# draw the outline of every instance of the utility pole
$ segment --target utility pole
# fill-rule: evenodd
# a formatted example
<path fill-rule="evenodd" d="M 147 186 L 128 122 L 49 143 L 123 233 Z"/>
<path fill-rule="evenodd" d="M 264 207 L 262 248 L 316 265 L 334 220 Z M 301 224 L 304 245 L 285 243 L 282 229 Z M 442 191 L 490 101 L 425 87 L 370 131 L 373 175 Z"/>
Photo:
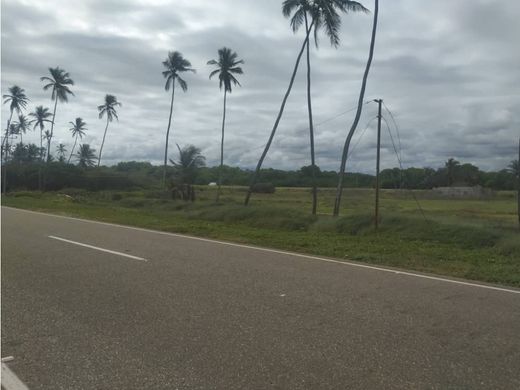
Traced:
<path fill-rule="evenodd" d="M 381 132 L 382 109 L 382 105 L 383 99 L 376 99 L 375 102 L 378 103 L 378 120 L 377 143 L 377 148 L 376 171 L 376 182 L 375 205 L 375 229 L 378 230 L 379 220 L 379 185 L 380 159 Z"/>

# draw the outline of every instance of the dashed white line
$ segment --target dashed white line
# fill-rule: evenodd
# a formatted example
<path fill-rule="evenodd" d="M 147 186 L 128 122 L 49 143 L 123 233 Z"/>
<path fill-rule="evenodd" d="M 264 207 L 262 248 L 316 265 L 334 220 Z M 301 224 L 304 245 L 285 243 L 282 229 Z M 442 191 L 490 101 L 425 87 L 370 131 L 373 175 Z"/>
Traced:
<path fill-rule="evenodd" d="M 2 389 L 9 390 L 29 390 L 27 386 L 13 373 L 5 363 L 1 363 L 1 385 Z"/>
<path fill-rule="evenodd" d="M 148 262 L 146 261 L 149 261 L 143 258 L 131 255 L 124 253 L 111 250 L 91 245 L 78 242 L 58 237 L 54 236 L 48 236 L 49 238 L 61 241 L 80 246 L 104 252 L 121 256 L 129 258 L 135 260 Z"/>

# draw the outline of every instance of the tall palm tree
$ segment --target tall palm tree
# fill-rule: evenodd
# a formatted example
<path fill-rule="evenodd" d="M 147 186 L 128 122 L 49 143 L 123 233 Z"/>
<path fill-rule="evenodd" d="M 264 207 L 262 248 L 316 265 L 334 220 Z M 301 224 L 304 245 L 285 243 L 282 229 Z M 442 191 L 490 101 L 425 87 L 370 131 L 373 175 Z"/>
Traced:
<path fill-rule="evenodd" d="M 65 161 L 66 148 L 64 144 L 60 143 L 57 147 L 56 151 L 57 149 L 58 160 L 60 163 L 64 163 Z"/>
<path fill-rule="evenodd" d="M 91 149 L 89 144 L 80 144 L 79 149 L 76 155 L 78 163 L 78 166 L 85 168 L 95 166 L 96 158 L 95 153 L 95 149 Z"/>
<path fill-rule="evenodd" d="M 75 149 L 77 142 L 79 136 L 80 140 L 85 134 L 86 128 L 86 124 L 81 117 L 77 117 L 74 122 L 69 122 L 72 127 L 68 130 L 70 130 L 75 140 L 69 157 L 67 163 L 70 163 L 71 158 Z"/>
<path fill-rule="evenodd" d="M 99 116 L 100 120 L 106 113 L 107 122 L 106 120 L 106 125 L 102 142 L 100 149 L 97 166 L 99 167 L 101 160 L 102 152 L 109 123 L 115 118 L 118 120 L 118 117 L 116 109 L 117 106 L 121 106 L 121 103 L 117 101 L 116 96 L 108 94 L 105 97 L 105 104 L 98 106 Z"/>
<path fill-rule="evenodd" d="M 14 85 L 8 89 L 8 94 L 3 95 L 4 100 L 3 104 L 10 103 L 10 115 L 7 124 L 5 132 L 5 136 L 2 144 L 4 152 L 4 171 L 3 178 L 4 176 L 3 190 L 5 194 L 7 190 L 7 161 L 10 148 L 9 147 L 9 134 L 12 117 L 15 110 L 19 115 L 25 109 L 29 100 L 25 94 L 25 90 L 17 85 Z"/>
<path fill-rule="evenodd" d="M 212 71 L 209 76 L 210 80 L 215 74 L 219 74 L 219 86 L 220 90 L 224 86 L 223 114 L 222 121 L 221 150 L 217 195 L 216 200 L 219 201 L 222 179 L 222 175 L 224 152 L 224 135 L 226 112 L 226 104 L 227 92 L 232 93 L 232 82 L 235 86 L 240 84 L 233 74 L 243 74 L 243 69 L 237 65 L 245 63 L 243 62 L 245 61 L 237 59 L 238 55 L 229 48 L 224 47 L 218 50 L 218 60 L 212 60 L 208 61 L 207 65 L 216 65 L 218 68 Z"/>
<path fill-rule="evenodd" d="M 52 114 L 50 113 L 48 108 L 44 108 L 43 106 L 37 106 L 33 112 L 29 113 L 29 116 L 35 118 L 30 121 L 30 124 L 33 124 L 33 129 L 36 129 L 38 126 L 40 130 L 40 141 L 41 159 L 43 162 L 43 142 L 44 136 L 43 138 L 43 133 L 45 126 L 45 122 L 53 122 L 48 119 Z"/>
<path fill-rule="evenodd" d="M 289 17 L 293 14 L 290 22 L 293 32 L 297 32 L 300 27 L 304 24 L 306 33 L 309 33 L 309 18 L 314 22 L 314 35 L 316 47 L 318 47 L 318 29 L 323 28 L 330 41 L 331 45 L 337 48 L 340 42 L 339 31 L 341 24 L 341 20 L 338 11 L 346 13 L 351 12 L 365 12 L 369 11 L 359 2 L 346 0 L 285 0 L 282 7 L 282 11 L 285 17 Z M 306 40 L 306 47 L 307 77 L 307 100 L 309 124 L 310 147 L 311 159 L 312 194 L 313 198 L 312 207 L 312 214 L 315 215 L 317 211 L 317 188 L 315 175 L 316 171 L 314 143 L 314 131 L 311 96 L 311 75 L 310 52 L 310 40 Z"/>
<path fill-rule="evenodd" d="M 27 117 L 22 114 L 19 114 L 17 125 L 18 133 L 20 136 L 20 142 L 23 143 L 23 134 L 25 134 L 29 129 L 30 131 L 30 122 Z"/>
<path fill-rule="evenodd" d="M 51 88 L 51 100 L 55 101 L 51 125 L 50 136 L 47 140 L 47 162 L 49 162 L 50 156 L 50 147 L 53 136 L 53 131 L 56 120 L 56 112 L 58 100 L 65 103 L 68 102 L 68 95 L 74 96 L 74 93 L 68 87 L 74 85 L 74 81 L 70 77 L 69 73 L 59 67 L 53 68 L 49 68 L 49 70 L 51 77 L 44 76 L 39 79 L 47 83 L 42 87 L 45 91 Z"/>
<path fill-rule="evenodd" d="M 377 29 L 379 8 L 379 0 L 374 0 L 374 11 L 373 24 L 369 54 L 363 78 L 358 101 L 358 105 L 356 115 L 353 123 L 345 141 L 343 150 L 338 179 L 338 182 L 333 213 L 334 216 L 338 216 L 339 212 L 343 188 L 343 182 L 350 143 L 354 133 L 357 127 L 361 116 L 366 86 L 373 57 Z"/>
<path fill-rule="evenodd" d="M 179 160 L 177 161 L 169 160 L 174 166 L 174 172 L 173 191 L 181 194 L 182 200 L 188 200 L 195 201 L 195 193 L 193 189 L 193 185 L 199 168 L 205 166 L 205 157 L 201 155 L 201 150 L 193 145 L 189 145 L 181 149 L 177 143 L 177 147 L 179 151 Z"/>
<path fill-rule="evenodd" d="M 162 63 L 166 70 L 162 72 L 164 78 L 166 78 L 165 90 L 169 92 L 170 86 L 172 90 L 168 125 L 166 135 L 163 172 L 163 188 L 166 184 L 166 175 L 168 155 L 168 150 L 169 136 L 171 124 L 174 99 L 175 85 L 175 81 L 185 93 L 187 90 L 187 82 L 181 78 L 179 74 L 186 72 L 191 72 L 195 73 L 195 69 L 191 69 L 191 63 L 183 57 L 181 53 L 177 51 L 170 51 L 166 60 Z"/>

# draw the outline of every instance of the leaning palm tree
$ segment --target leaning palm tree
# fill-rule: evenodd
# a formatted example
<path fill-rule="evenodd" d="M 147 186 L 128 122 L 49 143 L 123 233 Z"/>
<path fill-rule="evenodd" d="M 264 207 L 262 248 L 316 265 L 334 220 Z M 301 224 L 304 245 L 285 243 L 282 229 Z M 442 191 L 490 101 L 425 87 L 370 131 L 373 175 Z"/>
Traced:
<path fill-rule="evenodd" d="M 100 120 L 106 113 L 107 122 L 106 120 L 106 125 L 102 142 L 100 149 L 97 165 L 99 167 L 101 160 L 102 152 L 109 123 L 115 118 L 118 120 L 118 117 L 116 109 L 117 106 L 121 106 L 121 103 L 117 101 L 117 98 L 113 95 L 107 94 L 105 97 L 105 104 L 98 106 L 99 116 Z"/>
<path fill-rule="evenodd" d="M 65 161 L 66 148 L 64 144 L 60 143 L 57 147 L 56 151 L 57 149 L 58 160 L 60 163 L 64 163 Z"/>
<path fill-rule="evenodd" d="M 74 85 L 74 81 L 70 77 L 69 73 L 58 67 L 54 68 L 49 68 L 49 70 L 51 77 L 44 76 L 39 79 L 48 83 L 43 86 L 44 91 L 51 89 L 51 100 L 55 100 L 50 132 L 50 136 L 47 141 L 47 162 L 49 162 L 50 156 L 50 147 L 53 136 L 53 131 L 56 120 L 56 112 L 58 100 L 62 102 L 68 102 L 68 95 L 74 96 L 73 92 L 70 90 L 69 86 Z"/>
<path fill-rule="evenodd" d="M 339 32 L 341 21 L 338 11 L 346 13 L 351 12 L 369 12 L 360 2 L 345 0 L 284 0 L 282 10 L 285 17 L 289 17 L 293 14 L 290 22 L 293 32 L 297 32 L 300 27 L 304 24 L 306 33 L 310 33 L 309 26 L 309 18 L 314 24 L 314 36 L 316 47 L 318 47 L 318 32 L 320 28 L 324 29 L 326 34 L 329 38 L 331 45 L 337 48 L 340 41 Z M 311 76 L 310 53 L 310 40 L 306 40 L 306 47 L 307 77 L 307 100 L 309 124 L 310 147 L 311 161 L 312 193 L 313 198 L 312 207 L 312 214 L 315 215 L 317 211 L 317 188 L 315 175 L 316 171 L 314 143 L 314 130 L 311 97 Z"/>
<path fill-rule="evenodd" d="M 17 125 L 18 133 L 20 136 L 20 142 L 23 143 L 23 134 L 26 134 L 27 131 L 30 130 L 30 123 L 26 116 L 23 115 L 23 114 L 19 114 Z"/>
<path fill-rule="evenodd" d="M 173 105 L 174 101 L 175 81 L 185 93 L 187 89 L 187 82 L 181 78 L 179 74 L 189 71 L 195 73 L 195 69 L 191 69 L 191 63 L 183 57 L 179 51 L 168 52 L 168 56 L 162 64 L 167 69 L 162 72 L 164 78 L 166 78 L 165 90 L 169 91 L 170 87 L 172 88 L 171 101 L 168 125 L 166 135 L 164 159 L 163 174 L 163 188 L 166 184 L 166 175 L 168 155 L 168 150 L 169 136 L 172 118 Z"/>
<path fill-rule="evenodd" d="M 75 140 L 74 141 L 73 147 L 67 162 L 69 164 L 76 146 L 78 138 L 82 139 L 82 138 L 85 134 L 86 128 L 86 124 L 81 117 L 77 117 L 74 122 L 69 122 L 72 127 L 68 130 L 70 130 Z"/>
<path fill-rule="evenodd" d="M 359 122 L 361 116 L 366 86 L 374 52 L 378 18 L 379 4 L 379 0 L 375 0 L 373 24 L 369 54 L 363 78 L 358 101 L 358 105 L 356 115 L 353 123 L 348 134 L 344 145 L 338 178 L 338 182 L 333 213 L 334 216 L 338 216 L 339 214 L 341 200 L 343 188 L 343 182 L 345 171 L 346 162 L 348 157 L 348 153 L 351 140 Z"/>
<path fill-rule="evenodd" d="M 78 151 L 76 155 L 78 163 L 78 166 L 85 168 L 95 166 L 96 158 L 95 153 L 95 149 L 91 149 L 89 144 L 81 144 Z"/>
<path fill-rule="evenodd" d="M 208 61 L 207 65 L 216 65 L 218 68 L 212 71 L 209 76 L 210 80 L 215 74 L 219 74 L 219 86 L 221 90 L 224 85 L 223 115 L 222 120 L 221 151 L 217 195 L 216 200 L 219 200 L 221 188 L 224 151 L 224 135 L 226 112 L 226 104 L 227 92 L 232 93 L 232 82 L 235 86 L 240 84 L 233 74 L 243 74 L 243 69 L 237 65 L 245 63 L 243 62 L 245 61 L 237 59 L 237 53 L 228 48 L 224 47 L 218 50 L 219 60 L 212 60 Z"/>
<path fill-rule="evenodd" d="M 178 193 L 183 200 L 188 200 L 195 201 L 195 193 L 193 187 L 193 185 L 199 169 L 200 168 L 205 166 L 205 157 L 201 155 L 201 150 L 193 145 L 189 145 L 181 149 L 177 143 L 177 147 L 179 151 L 179 160 L 177 161 L 169 160 L 174 166 L 174 174 L 172 186 L 172 192 L 175 197 Z"/>
<path fill-rule="evenodd" d="M 30 121 L 30 124 L 33 124 L 33 130 L 39 127 L 40 131 L 40 143 L 41 159 L 43 160 L 43 142 L 44 136 L 43 138 L 43 133 L 45 126 L 45 122 L 53 122 L 48 119 L 52 114 L 50 113 L 48 108 L 44 108 L 43 106 L 37 106 L 34 112 L 29 113 L 29 116 L 35 118 Z"/>

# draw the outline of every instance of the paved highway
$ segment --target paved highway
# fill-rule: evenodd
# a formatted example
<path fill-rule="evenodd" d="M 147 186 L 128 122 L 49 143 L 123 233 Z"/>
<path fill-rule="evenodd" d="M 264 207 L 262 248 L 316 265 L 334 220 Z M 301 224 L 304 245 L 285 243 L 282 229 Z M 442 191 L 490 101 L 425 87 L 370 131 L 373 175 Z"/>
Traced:
<path fill-rule="evenodd" d="M 31 389 L 468 389 L 520 389 L 520 295 L 518 290 L 493 288 L 345 264 L 278 252 L 81 220 L 2 208 L 2 357 L 13 356 L 14 360 L 5 364 Z"/>

